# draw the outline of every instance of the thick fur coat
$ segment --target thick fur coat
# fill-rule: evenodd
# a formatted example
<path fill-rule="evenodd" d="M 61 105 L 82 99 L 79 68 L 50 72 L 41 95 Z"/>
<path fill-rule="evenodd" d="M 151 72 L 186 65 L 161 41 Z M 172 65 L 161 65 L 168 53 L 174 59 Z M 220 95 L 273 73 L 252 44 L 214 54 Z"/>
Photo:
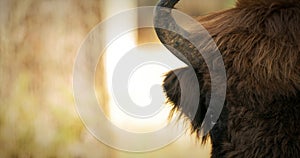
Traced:
<path fill-rule="evenodd" d="M 199 17 L 198 20 L 208 31 L 213 38 L 221 53 L 226 68 L 227 80 L 226 101 L 222 112 L 217 123 L 210 132 L 210 138 L 212 142 L 212 158 L 219 158 L 246 157 L 252 158 L 279 157 L 300 158 L 300 0 L 238 0 L 236 6 L 231 9 L 211 14 L 203 17 Z M 181 94 L 181 90 L 179 82 L 186 87 L 195 87 L 190 84 L 199 84 L 201 91 L 200 100 L 195 118 L 188 118 L 191 123 L 193 131 L 199 132 L 208 104 L 211 83 L 208 71 L 204 63 L 194 63 L 193 67 L 197 74 L 199 82 L 195 83 L 189 82 L 189 73 L 192 73 L 189 68 L 182 68 L 167 73 L 163 85 L 168 101 L 174 105 L 173 113 L 179 111 L 184 117 L 189 112 L 186 104 L 180 104 L 180 96 L 184 97 L 193 94 Z M 157 30 L 158 36 L 162 39 L 168 34 L 162 34 Z M 165 5 L 164 7 L 173 7 L 175 3 L 173 1 L 171 6 Z M 162 40 L 163 44 L 173 44 Z M 208 137 L 203 137 L 203 143 Z M 202 58 L 200 52 L 198 58 Z M 164 0 L 165 4 L 169 1 Z"/>

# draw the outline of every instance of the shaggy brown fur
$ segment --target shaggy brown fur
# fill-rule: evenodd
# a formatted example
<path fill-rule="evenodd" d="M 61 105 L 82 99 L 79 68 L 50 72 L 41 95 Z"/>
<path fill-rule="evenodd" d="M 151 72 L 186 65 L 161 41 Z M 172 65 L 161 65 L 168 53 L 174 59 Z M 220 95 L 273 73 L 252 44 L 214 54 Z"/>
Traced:
<path fill-rule="evenodd" d="M 213 146 L 212 157 L 218 158 L 239 157 L 255 157 L 259 158 L 270 157 L 279 157 L 300 158 L 300 152 L 300 53 L 300 0 L 238 0 L 235 8 L 211 14 L 207 16 L 198 18 L 199 22 L 208 30 L 218 47 L 222 55 L 226 69 L 227 77 L 227 88 L 226 101 L 221 115 L 217 123 L 211 131 L 210 134 Z M 189 68 L 183 68 L 176 70 L 167 74 L 163 85 L 169 102 L 174 103 L 174 111 L 180 111 L 184 114 L 189 113 L 187 109 L 187 104 L 180 104 L 180 95 L 184 97 L 192 94 L 181 94 L 180 90 L 179 82 L 192 90 L 193 84 L 199 84 L 201 91 L 199 106 L 195 118 L 190 118 L 193 131 L 199 131 L 208 105 L 210 89 L 210 77 L 207 69 L 199 52 L 198 54 L 199 62 L 191 64 L 197 73 L 199 83 L 192 83 L 188 82 L 190 72 Z M 156 29 L 159 36 L 163 43 L 176 47 L 166 40 L 166 32 Z M 172 8 L 177 1 L 173 2 L 171 6 L 166 5 L 164 6 Z M 182 45 L 189 45 L 189 43 L 182 43 Z M 166 4 L 169 0 L 163 0 Z M 185 56 L 189 59 L 189 55 Z"/>

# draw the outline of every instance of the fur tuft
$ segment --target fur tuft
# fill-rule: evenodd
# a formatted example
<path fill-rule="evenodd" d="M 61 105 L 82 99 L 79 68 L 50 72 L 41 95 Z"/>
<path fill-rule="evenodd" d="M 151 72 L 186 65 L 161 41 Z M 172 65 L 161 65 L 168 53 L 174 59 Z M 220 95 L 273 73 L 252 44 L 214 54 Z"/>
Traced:
<path fill-rule="evenodd" d="M 194 75 L 196 74 L 194 69 L 189 67 L 185 67 L 168 72 L 165 76 L 164 83 L 163 82 L 164 91 L 167 97 L 167 102 L 173 105 L 172 110 L 170 114 L 170 118 L 175 112 L 179 112 L 180 116 L 190 121 L 191 125 L 192 132 L 196 132 L 199 138 L 201 131 L 201 126 L 207 110 L 207 102 L 209 102 L 209 96 L 205 96 L 204 94 L 208 94 L 203 87 L 203 81 L 200 79 L 203 79 L 202 75 L 198 72 L 198 76 Z M 207 137 L 203 137 L 203 142 L 205 142 L 205 138 Z"/>

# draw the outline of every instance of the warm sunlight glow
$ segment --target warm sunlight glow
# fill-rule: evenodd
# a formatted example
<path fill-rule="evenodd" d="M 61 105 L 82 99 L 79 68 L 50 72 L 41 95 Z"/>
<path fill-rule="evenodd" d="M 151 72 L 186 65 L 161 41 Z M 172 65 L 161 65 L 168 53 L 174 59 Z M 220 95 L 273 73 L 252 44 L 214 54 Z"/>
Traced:
<path fill-rule="evenodd" d="M 152 87 L 154 85 L 161 85 L 162 83 L 162 79 L 161 75 L 166 72 L 168 71 L 168 69 L 157 63 L 149 63 L 145 65 L 140 65 L 137 69 L 133 71 L 131 76 L 130 77 L 128 89 L 130 96 L 132 99 L 138 106 L 145 107 L 150 104 L 152 99 L 155 99 L 150 96 L 149 95 L 149 91 Z M 144 97 L 148 95 L 149 97 Z M 161 93 L 162 95 L 162 90 Z"/>
<path fill-rule="evenodd" d="M 130 32 L 113 42 L 108 48 L 106 52 L 106 56 L 107 78 L 108 86 L 110 97 L 110 118 L 114 124 L 120 128 L 133 132 L 149 132 L 157 130 L 164 127 L 168 122 L 168 115 L 171 107 L 162 104 L 160 109 L 154 114 L 149 118 L 145 118 L 141 119 L 129 115 L 117 105 L 112 93 L 112 79 L 114 71 L 119 60 L 127 53 L 131 53 L 130 51 L 135 47 L 141 47 L 135 45 L 135 32 Z M 155 63 L 149 63 L 144 65 L 140 65 L 131 71 L 130 78 L 123 80 L 128 80 L 128 92 L 131 99 L 135 104 L 139 106 L 144 107 L 150 104 L 151 100 L 156 98 L 151 98 L 150 90 L 153 85 L 162 85 L 162 77 L 163 73 L 167 72 L 169 69 L 162 65 Z M 152 51 L 151 48 L 138 48 L 139 53 L 146 55 L 152 55 L 150 54 L 157 55 L 158 49 L 154 47 Z M 160 95 L 163 95 L 162 88 Z"/>

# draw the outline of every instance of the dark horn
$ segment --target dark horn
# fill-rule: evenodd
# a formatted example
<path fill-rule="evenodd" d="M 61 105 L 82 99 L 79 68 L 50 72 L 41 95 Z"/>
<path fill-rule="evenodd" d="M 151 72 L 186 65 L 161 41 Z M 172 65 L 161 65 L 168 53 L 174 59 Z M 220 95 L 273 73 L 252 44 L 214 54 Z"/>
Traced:
<path fill-rule="evenodd" d="M 196 60 L 199 59 L 199 53 L 193 44 L 186 39 L 182 36 L 183 34 L 186 38 L 187 37 L 191 36 L 191 33 L 185 30 L 177 24 L 171 14 L 172 10 L 175 5 L 180 0 L 161 0 L 157 5 L 156 9 L 155 10 L 154 25 L 157 36 L 167 49 L 171 51 L 171 53 L 188 65 L 193 67 L 196 68 L 198 63 L 200 62 Z"/>

